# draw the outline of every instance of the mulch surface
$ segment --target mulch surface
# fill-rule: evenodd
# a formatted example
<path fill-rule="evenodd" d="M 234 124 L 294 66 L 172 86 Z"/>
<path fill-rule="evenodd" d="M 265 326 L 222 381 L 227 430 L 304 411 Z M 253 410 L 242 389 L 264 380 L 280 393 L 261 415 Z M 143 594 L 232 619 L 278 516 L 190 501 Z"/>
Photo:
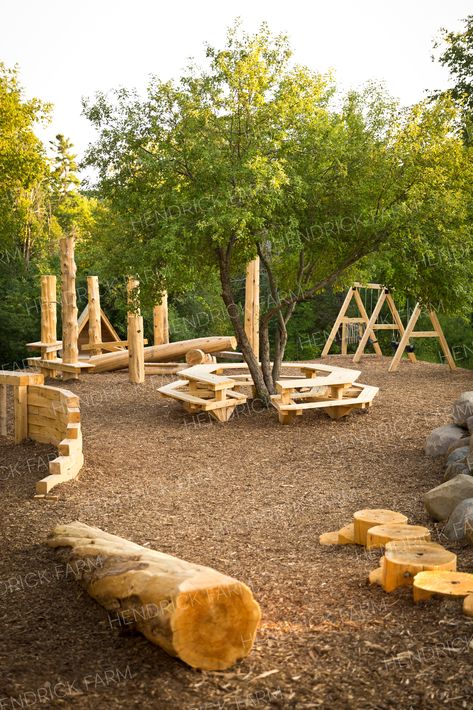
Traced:
<path fill-rule="evenodd" d="M 86 376 L 65 386 L 80 395 L 86 463 L 78 479 L 53 489 L 60 497 L 56 503 L 33 500 L 35 482 L 47 474 L 47 459 L 53 448 L 30 442 L 14 447 L 10 438 L 0 444 L 1 507 L 0 612 L 0 708 L 39 706 L 85 708 L 339 708 L 473 708 L 473 621 L 462 615 L 461 601 L 437 599 L 414 607 L 408 588 L 389 594 L 367 584 L 368 572 L 378 566 L 379 555 L 352 546 L 322 547 L 318 535 L 349 523 L 355 510 L 368 507 L 390 508 L 408 514 L 410 521 L 430 527 L 434 539 L 446 543 L 423 509 L 422 494 L 442 481 L 442 461 L 426 459 L 422 448 L 430 430 L 449 421 L 452 402 L 462 391 L 473 389 L 473 372 L 459 369 L 454 373 L 439 365 L 403 362 L 397 374 L 387 374 L 388 359 L 367 358 L 363 360 L 361 381 L 382 388 L 370 412 L 356 412 L 336 423 L 317 411 L 305 414 L 291 426 L 279 426 L 275 412 L 244 408 L 227 425 L 185 414 L 177 403 L 159 398 L 157 388 L 170 378 L 150 377 L 142 386 L 129 385 L 126 372 Z M 126 627 L 119 627 L 85 592 L 42 542 L 55 525 L 76 519 L 156 549 L 215 568 L 249 584 L 261 606 L 264 619 L 251 655 L 226 672 L 194 671 Z M 458 554 L 459 570 L 473 570 L 473 548 L 446 544 Z M 347 357 L 330 360 L 350 367 Z"/>

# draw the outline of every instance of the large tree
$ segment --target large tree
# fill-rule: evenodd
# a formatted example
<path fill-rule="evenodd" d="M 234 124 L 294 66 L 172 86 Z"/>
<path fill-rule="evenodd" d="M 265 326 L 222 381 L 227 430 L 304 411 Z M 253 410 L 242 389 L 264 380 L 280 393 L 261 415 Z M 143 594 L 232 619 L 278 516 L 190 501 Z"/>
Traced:
<path fill-rule="evenodd" d="M 417 271 L 407 285 L 424 301 L 438 296 L 439 267 L 421 279 L 422 258 L 427 250 L 470 248 L 470 236 L 464 224 L 468 188 L 468 154 L 454 131 L 456 112 L 448 98 L 402 110 L 375 85 L 340 97 L 332 79 L 291 63 L 288 42 L 284 36 L 273 37 L 265 26 L 253 37 L 235 27 L 229 32 L 224 49 L 207 48 L 207 66 L 203 69 L 192 66 L 178 82 L 152 81 L 145 99 L 123 89 L 84 105 L 86 113 L 99 132 L 99 140 L 89 149 L 87 162 L 98 170 L 98 188 L 113 210 L 116 231 L 106 250 L 125 273 L 154 268 L 156 289 L 191 286 L 209 270 L 218 270 L 223 301 L 261 398 L 268 400 L 279 374 L 287 337 L 287 323 L 298 303 L 310 300 L 329 285 L 342 284 L 372 263 L 394 283 L 407 281 L 404 257 L 417 262 Z M 261 315 L 261 368 L 250 349 L 231 279 L 259 254 L 271 296 Z M 454 302 L 446 287 L 441 294 L 446 308 Z M 461 267 L 455 274 L 458 284 L 466 276 Z"/>
<path fill-rule="evenodd" d="M 445 29 L 441 30 L 440 37 L 433 46 L 440 51 L 438 59 L 442 65 L 448 68 L 454 83 L 449 92 L 462 111 L 464 121 L 465 137 L 469 143 L 473 144 L 473 19 L 473 14 L 464 19 L 465 26 L 463 30 L 458 32 Z"/>

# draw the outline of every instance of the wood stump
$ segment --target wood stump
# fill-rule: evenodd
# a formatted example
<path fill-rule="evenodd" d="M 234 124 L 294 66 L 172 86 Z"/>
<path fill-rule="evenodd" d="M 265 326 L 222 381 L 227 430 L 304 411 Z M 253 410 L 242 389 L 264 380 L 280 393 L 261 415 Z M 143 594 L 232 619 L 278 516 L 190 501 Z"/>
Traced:
<path fill-rule="evenodd" d="M 209 568 L 140 546 L 122 538 L 76 521 L 70 524 L 57 526 L 48 538 L 47 545 L 62 549 L 68 562 L 74 564 L 77 572 L 74 576 L 80 579 L 90 595 L 103 606 L 118 617 L 132 619 L 134 627 L 145 635 L 148 640 L 160 646 L 169 654 L 180 658 L 192 667 L 208 670 L 223 670 L 250 653 L 261 616 L 260 608 L 251 591 L 244 583 Z"/>
<path fill-rule="evenodd" d="M 439 594 L 445 596 L 464 596 L 473 595 L 473 574 L 461 572 L 440 570 L 434 571 L 424 571 L 417 574 L 414 579 L 413 584 L 413 598 L 416 603 L 420 601 L 428 600 L 435 594 Z M 470 603 L 466 603 L 467 609 Z"/>
<path fill-rule="evenodd" d="M 393 541 L 386 543 L 385 554 L 380 561 L 380 568 L 372 572 L 369 577 L 370 583 L 379 583 L 386 592 L 391 592 L 401 586 L 412 586 L 415 575 L 426 570 L 448 570 L 455 571 L 457 559 L 455 554 L 447 550 L 437 543 L 429 542 Z"/>
<path fill-rule="evenodd" d="M 389 524 L 374 526 L 367 531 L 367 549 L 380 548 L 385 546 L 387 542 L 404 540 L 415 541 L 430 541 L 431 537 L 429 530 L 423 526 L 411 525 L 404 523 L 393 523 Z"/>
<path fill-rule="evenodd" d="M 354 513 L 353 519 L 354 527 L 354 539 L 356 544 L 366 546 L 367 542 L 367 534 L 369 529 L 375 526 L 396 523 L 407 523 L 408 518 L 404 515 L 395 511 L 384 509 L 364 509 Z"/>

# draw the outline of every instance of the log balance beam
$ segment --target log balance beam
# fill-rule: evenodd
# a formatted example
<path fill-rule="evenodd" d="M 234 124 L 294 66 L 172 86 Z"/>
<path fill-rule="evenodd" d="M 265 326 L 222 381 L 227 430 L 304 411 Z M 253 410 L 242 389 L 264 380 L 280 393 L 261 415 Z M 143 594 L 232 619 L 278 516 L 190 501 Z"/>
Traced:
<path fill-rule="evenodd" d="M 192 667 L 205 670 L 222 670 L 228 668 L 251 651 L 261 616 L 260 608 L 251 591 L 245 584 L 214 569 L 185 561 L 164 553 L 146 548 L 122 538 L 76 521 L 69 524 L 57 526 L 49 536 L 47 542 L 50 547 L 62 549 L 62 555 L 72 563 L 77 562 L 78 576 L 89 595 L 116 617 L 134 625 L 148 640 L 164 649 L 169 654 L 179 658 Z"/>

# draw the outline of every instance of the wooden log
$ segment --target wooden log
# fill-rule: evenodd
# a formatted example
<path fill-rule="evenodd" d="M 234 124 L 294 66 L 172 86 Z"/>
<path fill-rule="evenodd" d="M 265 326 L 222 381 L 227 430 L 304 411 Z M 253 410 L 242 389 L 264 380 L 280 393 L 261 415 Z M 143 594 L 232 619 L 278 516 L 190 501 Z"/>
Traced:
<path fill-rule="evenodd" d="M 128 315 L 128 334 L 127 336 L 129 345 L 128 352 L 129 363 L 128 367 L 129 375 L 129 381 L 134 384 L 142 383 L 145 381 L 143 327 L 143 316 L 130 313 Z"/>
<path fill-rule="evenodd" d="M 0 384 L 0 436 L 7 436 L 7 386 L 3 384 Z"/>
<path fill-rule="evenodd" d="M 414 578 L 420 571 L 445 570 L 456 571 L 456 565 L 457 559 L 455 554 L 447 550 L 437 543 L 427 542 L 393 541 L 386 544 L 384 557 L 381 558 L 381 572 L 372 575 L 378 574 L 381 585 L 386 592 L 391 592 L 402 586 L 412 586 Z M 370 582 L 373 576 L 370 575 Z"/>
<path fill-rule="evenodd" d="M 168 295 L 166 290 L 162 295 L 162 299 L 160 304 L 156 304 L 153 309 L 153 321 L 154 345 L 169 344 L 169 332 L 168 309 Z"/>
<path fill-rule="evenodd" d="M 389 523 L 407 523 L 408 518 L 404 515 L 395 511 L 384 509 L 364 509 L 354 513 L 353 519 L 354 527 L 354 539 L 356 544 L 366 546 L 367 542 L 367 536 L 368 530 L 372 527 Z"/>
<path fill-rule="evenodd" d="M 67 237 L 60 240 L 61 266 L 62 306 L 62 337 L 63 347 L 62 360 L 64 364 L 78 364 L 78 315 L 76 299 L 76 266 L 74 258 L 74 237 Z M 70 373 L 74 379 L 78 377 L 77 371 Z"/>
<path fill-rule="evenodd" d="M 180 357 L 184 357 L 188 351 L 194 348 L 198 348 L 211 353 L 236 348 L 236 341 L 235 337 L 219 336 L 194 339 L 155 346 L 149 346 L 144 348 L 144 358 L 145 362 L 158 362 L 175 361 Z M 128 352 L 124 351 L 118 352 L 107 353 L 90 358 L 90 364 L 94 365 L 93 373 L 105 372 L 128 368 Z"/>
<path fill-rule="evenodd" d="M 467 616 L 471 618 L 473 618 L 473 594 L 469 594 L 469 595 L 465 597 L 463 604 L 463 613 Z"/>
<path fill-rule="evenodd" d="M 248 263 L 246 271 L 245 306 L 245 332 L 255 355 L 259 360 L 259 326 L 260 304 L 260 259 L 257 257 Z"/>
<path fill-rule="evenodd" d="M 56 275 L 41 275 L 41 343 L 52 344 L 57 342 L 57 306 Z M 45 346 L 40 348 L 41 352 L 41 358 L 45 360 L 50 360 L 56 358 L 56 351 Z M 54 370 L 50 375 L 55 378 L 56 374 Z"/>
<path fill-rule="evenodd" d="M 213 362 L 212 354 L 206 353 L 202 350 L 198 348 L 194 348 L 187 352 L 185 358 L 187 363 L 192 366 L 200 364 L 208 364 Z"/>
<path fill-rule="evenodd" d="M 99 344 L 102 342 L 101 321 L 101 310 L 99 284 L 97 276 L 87 276 L 88 300 L 88 332 L 90 352 L 91 355 L 100 355 L 102 351 Z"/>
<path fill-rule="evenodd" d="M 68 560 L 100 560 L 100 564 L 83 565 L 80 571 L 82 583 L 93 598 L 115 615 L 117 623 L 126 618 L 153 643 L 159 645 L 169 654 L 178 657 L 192 667 L 207 670 L 221 670 L 229 667 L 238 660 L 247 656 L 252 647 L 260 619 L 260 609 L 249 588 L 237 580 L 207 567 L 185 561 L 161 552 L 149 549 L 79 522 L 57 526 L 49 536 L 47 544 L 55 548 L 66 548 L 64 553 Z"/>
<path fill-rule="evenodd" d="M 423 571 L 415 575 L 413 582 L 413 599 L 415 603 L 430 599 L 435 593 L 444 596 L 467 596 L 473 593 L 473 574 L 461 572 L 441 570 Z"/>
<path fill-rule="evenodd" d="M 367 533 L 367 541 L 366 545 L 367 549 L 380 548 L 385 546 L 387 542 L 404 540 L 413 541 L 430 541 L 431 537 L 430 532 L 426 527 L 415 525 L 410 525 L 406 523 L 392 523 L 375 526 L 370 528 Z"/>

